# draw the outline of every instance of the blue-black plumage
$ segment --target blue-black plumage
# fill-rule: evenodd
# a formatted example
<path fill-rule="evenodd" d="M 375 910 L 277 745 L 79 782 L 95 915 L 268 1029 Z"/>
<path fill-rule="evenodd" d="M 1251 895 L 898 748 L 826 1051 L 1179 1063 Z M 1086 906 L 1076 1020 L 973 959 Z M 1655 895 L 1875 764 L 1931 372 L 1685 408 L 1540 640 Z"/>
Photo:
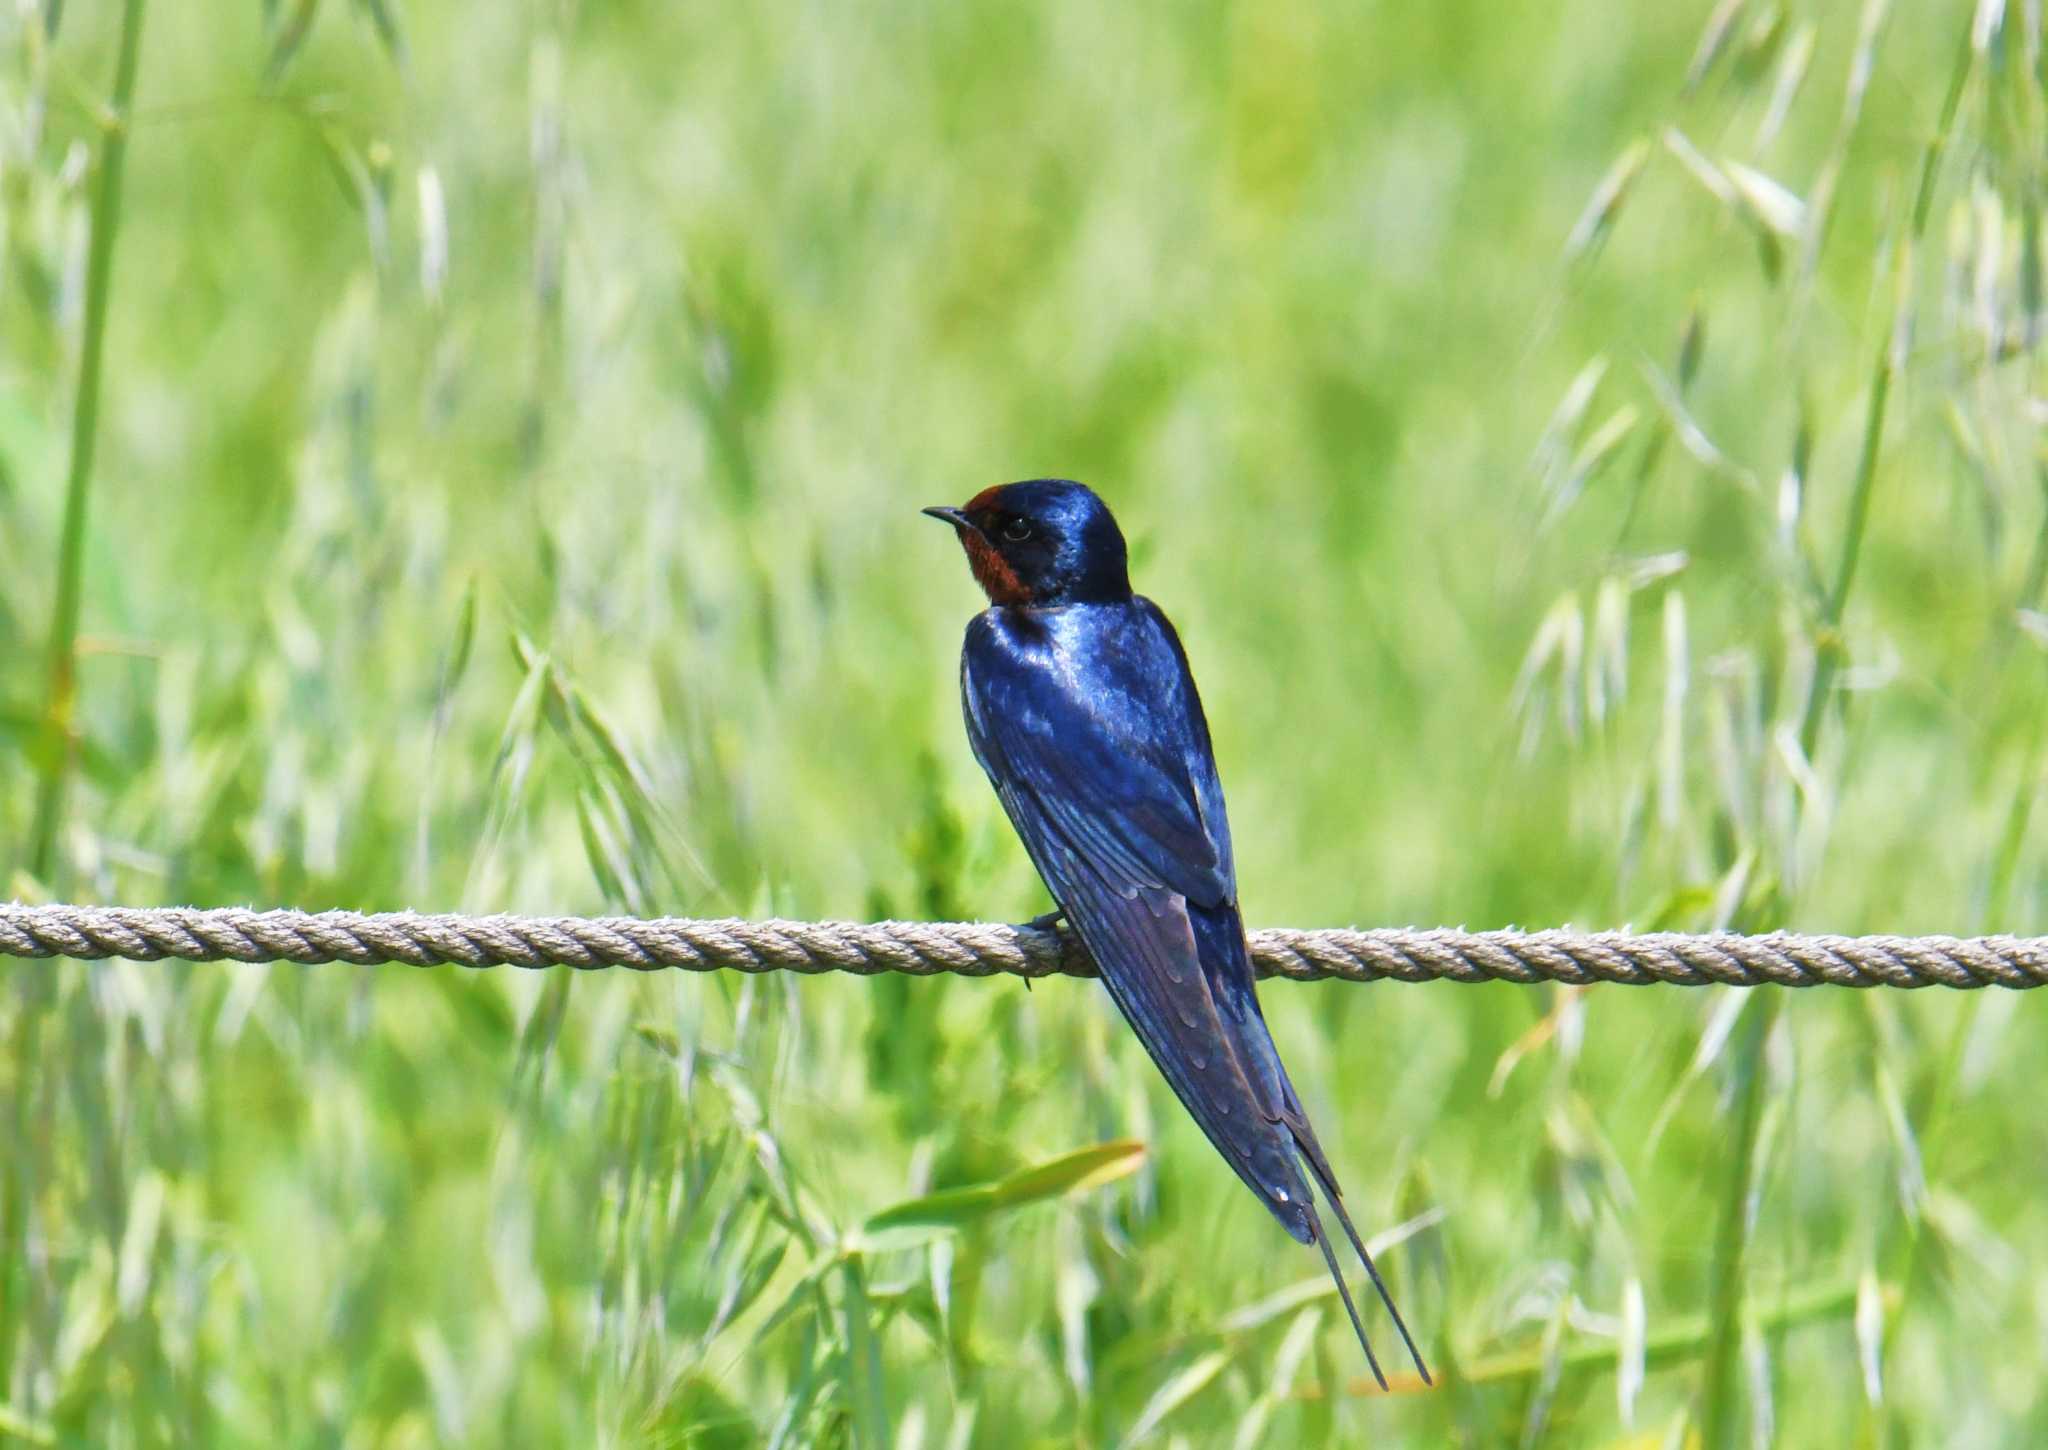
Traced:
<path fill-rule="evenodd" d="M 953 525 L 991 606 L 968 626 L 962 661 L 962 693 L 970 744 L 1060 910 L 1095 958 L 1109 993 L 1187 1109 L 1238 1175 L 1297 1240 L 1320 1247 L 1377 1380 L 1386 1384 L 1319 1217 L 1304 1162 L 1357 1252 L 1425 1383 L 1429 1373 L 1342 1204 L 1339 1186 L 1269 1035 L 1258 1003 L 1239 909 L 1229 830 L 1206 719 L 1181 643 L 1162 611 L 1129 588 L 1125 540 L 1108 509 L 1088 487 L 1068 480 L 1040 479 L 986 489 L 962 507 L 924 510 Z"/>

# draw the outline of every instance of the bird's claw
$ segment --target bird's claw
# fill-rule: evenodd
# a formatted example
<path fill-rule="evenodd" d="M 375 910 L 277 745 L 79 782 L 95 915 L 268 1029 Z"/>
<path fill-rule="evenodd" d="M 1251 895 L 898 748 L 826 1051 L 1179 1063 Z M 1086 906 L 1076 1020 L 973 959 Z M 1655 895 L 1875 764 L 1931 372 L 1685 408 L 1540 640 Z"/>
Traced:
<path fill-rule="evenodd" d="M 1022 929 L 1053 933 L 1066 921 L 1066 914 L 1063 908 L 1057 908 L 1053 910 L 1039 915 L 1022 924 Z M 1027 993 L 1031 988 L 1031 978 L 1024 978 Z"/>

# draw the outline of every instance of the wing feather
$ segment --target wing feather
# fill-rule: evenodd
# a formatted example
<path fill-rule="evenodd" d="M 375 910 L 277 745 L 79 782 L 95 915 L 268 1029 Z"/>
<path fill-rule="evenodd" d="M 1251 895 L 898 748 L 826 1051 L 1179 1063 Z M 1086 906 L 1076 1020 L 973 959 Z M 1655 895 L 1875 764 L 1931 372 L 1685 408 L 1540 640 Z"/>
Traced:
<path fill-rule="evenodd" d="M 1235 1171 L 1297 1240 L 1312 1242 L 1307 1195 L 1291 1133 L 1284 1126 L 1284 1078 L 1257 1010 L 1235 905 L 1227 830 L 1220 808 L 1205 812 L 1194 773 L 1165 746 L 1073 702 L 1053 657 L 1011 647 L 984 631 L 971 633 L 962 668 L 969 736 L 1034 864 L 1101 968 L 1105 986 L 1187 1109 Z M 1160 651 L 1184 678 L 1177 652 Z"/>
<path fill-rule="evenodd" d="M 1073 844 L 1115 885 L 1163 885 L 1203 907 L 1235 902 L 1236 890 L 1228 829 L 1201 708 L 1169 624 L 1146 602 L 1121 635 L 1103 644 L 1097 670 L 1107 701 L 1078 689 L 1048 634 L 1041 643 L 1004 632 L 984 613 L 970 626 L 961 670 L 968 732 L 978 758 L 998 786 L 1036 797 L 1048 827 Z M 1192 723 L 1196 736 L 1188 738 L 1182 722 Z"/>
<path fill-rule="evenodd" d="M 1226 1161 L 1294 1239 L 1319 1246 L 1376 1378 L 1386 1383 L 1315 1207 L 1304 1160 L 1357 1252 L 1425 1381 L 1427 1370 L 1341 1202 L 1340 1189 L 1263 1021 L 1238 909 L 1230 840 L 1205 720 L 1177 638 L 1162 614 L 1141 598 L 1083 641 L 1060 641 L 1044 623 L 999 624 L 992 610 L 970 625 L 962 663 L 962 692 L 971 745 L 1039 872 L 1100 967 L 1105 987 L 1180 1100 Z"/>
<path fill-rule="evenodd" d="M 1302 1173 L 1304 1159 L 1358 1254 L 1425 1381 L 1429 1374 L 1342 1203 L 1339 1187 L 1264 1023 L 1237 905 L 1230 839 L 1205 721 L 1177 638 L 1158 610 L 1141 598 L 1120 617 L 1122 633 L 1087 639 L 1089 691 L 1074 685 L 1081 666 L 1043 624 L 1006 629 L 985 613 L 970 626 L 962 662 L 962 691 L 970 743 L 1040 874 L 1095 959 L 1109 993 L 1182 1103 L 1226 1161 L 1294 1239 L 1319 1246 L 1375 1377 L 1386 1384 Z"/>

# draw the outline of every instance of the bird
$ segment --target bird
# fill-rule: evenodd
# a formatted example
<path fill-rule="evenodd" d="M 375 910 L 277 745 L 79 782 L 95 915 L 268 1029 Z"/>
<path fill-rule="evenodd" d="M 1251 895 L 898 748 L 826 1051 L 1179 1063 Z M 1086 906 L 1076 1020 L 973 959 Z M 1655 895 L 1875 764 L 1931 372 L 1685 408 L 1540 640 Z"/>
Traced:
<path fill-rule="evenodd" d="M 1224 1159 L 1295 1240 L 1319 1247 L 1377 1383 L 1388 1386 L 1320 1216 L 1310 1178 L 1348 1237 L 1425 1384 L 1430 1372 L 1343 1204 L 1335 1174 L 1277 1052 L 1259 1005 L 1239 903 L 1230 832 L 1207 721 L 1181 640 L 1158 605 L 1131 590 L 1126 540 L 1106 504 L 1085 484 L 1048 477 L 982 489 L 961 507 L 935 506 L 921 511 L 952 526 L 989 605 L 967 627 L 961 660 L 962 704 L 971 748 L 1056 904 L 1041 924 L 1065 921 L 1088 949 L 1110 996 L 1185 1107 Z"/>

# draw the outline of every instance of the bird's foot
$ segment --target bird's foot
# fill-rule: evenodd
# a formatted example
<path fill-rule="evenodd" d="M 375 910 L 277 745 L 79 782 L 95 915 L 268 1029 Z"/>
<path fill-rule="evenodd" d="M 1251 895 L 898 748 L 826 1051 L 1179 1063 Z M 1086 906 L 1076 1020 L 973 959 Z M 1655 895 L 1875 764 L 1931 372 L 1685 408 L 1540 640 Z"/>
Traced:
<path fill-rule="evenodd" d="M 1045 932 L 1055 932 L 1067 920 L 1065 910 L 1057 907 L 1053 910 L 1042 914 L 1022 924 L 1023 929 Z M 1024 979 L 1027 992 L 1031 990 L 1031 978 Z"/>

